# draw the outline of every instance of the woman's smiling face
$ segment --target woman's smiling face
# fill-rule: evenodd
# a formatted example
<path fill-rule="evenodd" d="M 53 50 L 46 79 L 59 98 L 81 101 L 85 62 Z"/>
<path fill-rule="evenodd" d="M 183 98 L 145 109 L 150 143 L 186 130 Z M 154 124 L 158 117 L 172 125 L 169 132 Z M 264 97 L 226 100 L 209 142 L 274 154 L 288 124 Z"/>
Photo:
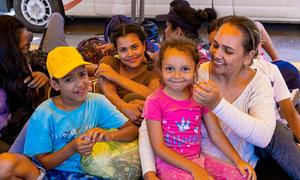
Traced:
<path fill-rule="evenodd" d="M 227 23 L 225 23 L 217 32 L 215 36 L 212 44 L 210 50 L 211 55 L 212 53 L 212 59 L 213 69 L 216 73 L 225 74 L 230 74 L 228 73 L 239 71 L 242 67 L 244 63 L 248 56 L 246 56 L 244 47 L 243 46 L 243 42 L 244 38 L 242 33 L 237 27 Z"/>
<path fill-rule="evenodd" d="M 145 46 L 144 42 L 142 42 L 136 34 L 132 33 L 124 36 L 118 37 L 117 42 L 117 51 L 119 56 L 122 63 L 129 68 L 136 68 L 140 67 L 140 66 L 145 59 L 144 52 L 145 54 Z"/>

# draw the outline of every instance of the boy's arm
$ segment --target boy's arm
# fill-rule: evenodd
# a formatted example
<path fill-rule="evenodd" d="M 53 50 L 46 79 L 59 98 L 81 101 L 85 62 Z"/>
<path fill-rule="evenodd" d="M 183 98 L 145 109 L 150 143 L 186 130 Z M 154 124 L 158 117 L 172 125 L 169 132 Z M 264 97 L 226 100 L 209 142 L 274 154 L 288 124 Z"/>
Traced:
<path fill-rule="evenodd" d="M 131 141 L 136 139 L 138 135 L 138 127 L 134 125 L 131 121 L 127 121 L 126 123 L 121 126 L 118 130 L 114 131 L 108 131 L 104 129 L 97 127 L 99 128 L 93 128 L 84 133 L 85 135 L 92 143 L 99 142 L 120 141 Z"/>
<path fill-rule="evenodd" d="M 138 136 L 138 127 L 131 122 L 132 121 L 127 121 L 126 123 L 119 128 L 119 130 L 111 132 L 113 141 L 130 141 L 135 140 Z"/>
<path fill-rule="evenodd" d="M 206 128 L 213 143 L 231 160 L 237 167 L 243 175 L 247 175 L 246 168 L 251 177 L 256 174 L 255 173 L 252 167 L 246 163 L 242 160 L 238 153 L 227 138 L 223 132 L 218 122 L 218 119 L 213 113 L 209 112 L 204 115 L 204 120 Z"/>
<path fill-rule="evenodd" d="M 83 155 L 88 154 L 90 153 L 94 144 L 90 141 L 85 140 L 86 137 L 84 135 L 80 135 L 80 136 L 76 138 L 69 143 L 61 149 L 53 153 L 48 153 L 44 154 L 36 155 L 36 159 L 41 163 L 46 170 L 52 169 L 64 162 L 64 161 L 70 157 L 75 153 L 78 153 Z"/>
<path fill-rule="evenodd" d="M 199 176 L 200 174 L 204 179 L 208 179 L 209 176 L 205 169 L 202 168 L 198 165 L 192 161 L 180 155 L 165 145 L 163 137 L 161 123 L 160 121 L 152 120 L 146 120 L 151 145 L 155 153 L 162 159 L 168 163 L 174 166 L 187 171 L 191 173 L 194 177 L 194 178 Z"/>

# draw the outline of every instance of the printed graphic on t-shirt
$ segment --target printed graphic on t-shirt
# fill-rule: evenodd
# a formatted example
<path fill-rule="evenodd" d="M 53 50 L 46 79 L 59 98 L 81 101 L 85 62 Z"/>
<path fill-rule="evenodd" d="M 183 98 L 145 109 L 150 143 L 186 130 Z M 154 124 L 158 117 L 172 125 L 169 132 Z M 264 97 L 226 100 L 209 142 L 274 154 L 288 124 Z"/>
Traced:
<path fill-rule="evenodd" d="M 200 142 L 201 138 L 200 127 L 201 118 L 199 108 L 195 107 L 197 108 L 175 110 L 174 112 L 170 112 L 166 114 L 166 115 L 162 121 L 162 126 L 163 130 L 164 138 L 166 145 L 180 154 L 186 154 L 191 155 L 195 153 L 200 151 Z"/>

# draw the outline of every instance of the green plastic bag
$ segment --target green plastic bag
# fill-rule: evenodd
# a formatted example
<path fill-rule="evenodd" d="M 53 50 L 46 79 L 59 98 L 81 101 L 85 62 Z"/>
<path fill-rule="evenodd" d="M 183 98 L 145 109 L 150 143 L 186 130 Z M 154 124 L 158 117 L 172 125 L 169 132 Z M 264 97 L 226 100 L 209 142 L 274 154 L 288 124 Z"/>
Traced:
<path fill-rule="evenodd" d="M 81 160 L 81 166 L 84 171 L 88 174 L 95 176 L 117 180 L 136 180 L 140 179 L 141 175 L 141 166 L 138 149 L 138 144 L 137 140 L 130 142 L 114 142 L 116 141 L 108 142 L 97 142 L 94 146 L 91 154 L 87 156 L 83 156 Z"/>

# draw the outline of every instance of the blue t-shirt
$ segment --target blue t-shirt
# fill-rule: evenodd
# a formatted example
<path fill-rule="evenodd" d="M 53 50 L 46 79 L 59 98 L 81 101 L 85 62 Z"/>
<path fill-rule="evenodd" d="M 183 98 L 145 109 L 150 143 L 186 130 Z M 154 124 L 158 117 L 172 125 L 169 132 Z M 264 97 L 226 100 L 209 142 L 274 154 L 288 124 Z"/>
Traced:
<path fill-rule="evenodd" d="M 121 127 L 128 119 L 121 113 L 117 110 L 115 106 L 110 103 L 103 95 L 91 93 L 88 93 L 86 100 L 81 106 L 74 110 L 70 111 L 65 111 L 57 108 L 51 98 L 41 104 L 35 111 L 31 117 L 28 126 L 26 139 L 25 141 L 24 154 L 28 156 L 33 157 L 39 154 L 50 153 L 56 152 L 81 134 L 89 129 L 96 127 L 99 127 L 104 129 L 117 128 Z M 80 155 L 77 152 L 58 166 L 55 169 L 71 172 L 83 173 L 83 172 L 80 166 Z"/>

